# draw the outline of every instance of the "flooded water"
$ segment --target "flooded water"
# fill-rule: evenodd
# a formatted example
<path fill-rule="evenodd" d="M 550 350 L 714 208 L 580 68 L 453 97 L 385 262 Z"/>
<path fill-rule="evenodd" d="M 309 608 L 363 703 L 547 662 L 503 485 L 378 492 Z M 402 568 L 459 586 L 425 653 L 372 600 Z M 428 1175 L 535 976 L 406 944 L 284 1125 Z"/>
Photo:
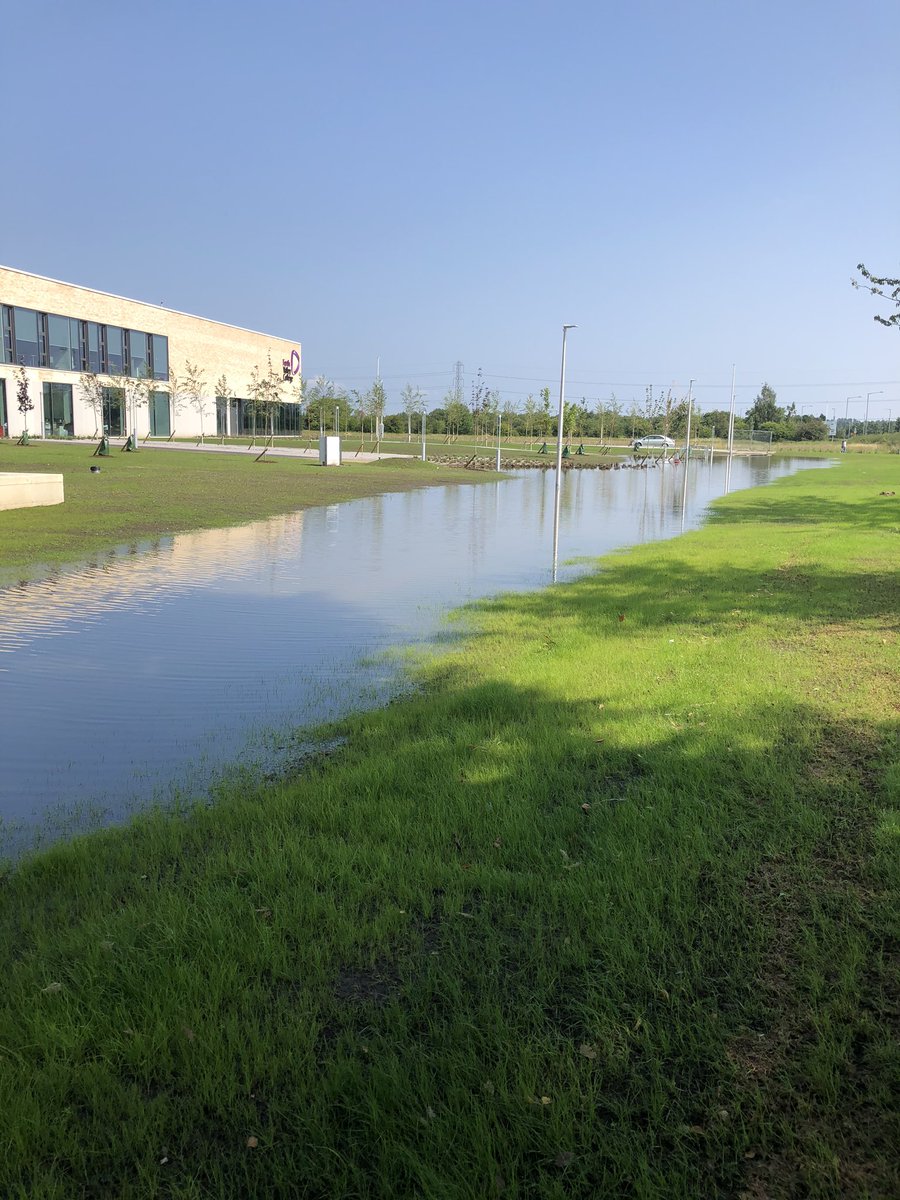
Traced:
<path fill-rule="evenodd" d="M 471 598 L 546 585 L 551 580 L 554 472 L 525 471 L 498 483 L 425 489 L 310 510 L 240 527 L 179 535 L 136 550 L 123 549 L 76 569 L 0 590 L 0 735 L 4 755 L 0 775 L 0 818 L 8 845 L 41 827 L 48 836 L 119 817 L 147 800 L 199 795 L 228 767 L 274 763 L 292 731 L 386 699 L 402 685 L 390 648 L 430 641 L 440 630 L 445 612 Z M 682 513 L 683 468 L 567 472 L 563 478 L 559 575 L 564 581 L 587 568 L 565 562 L 672 535 L 701 523 L 707 502 L 725 490 L 725 462 L 689 467 L 686 506 Z M 815 463 L 735 459 L 730 490 L 754 486 Z"/>

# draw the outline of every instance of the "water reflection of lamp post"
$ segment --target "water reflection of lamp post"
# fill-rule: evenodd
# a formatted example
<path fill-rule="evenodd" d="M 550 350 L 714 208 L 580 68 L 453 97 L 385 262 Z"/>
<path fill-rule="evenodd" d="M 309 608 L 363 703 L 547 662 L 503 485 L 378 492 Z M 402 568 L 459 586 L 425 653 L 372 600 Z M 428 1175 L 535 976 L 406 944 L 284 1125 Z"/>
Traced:
<path fill-rule="evenodd" d="M 562 328 L 562 348 L 557 440 L 556 474 L 554 508 L 553 547 L 553 560 L 552 577 L 555 583 L 557 576 L 558 548 L 561 484 L 564 405 L 565 368 L 566 358 L 566 341 L 568 329 L 578 328 L 573 324 L 564 324 Z"/>
<path fill-rule="evenodd" d="M 682 503 L 681 528 L 683 533 L 685 526 L 685 515 L 687 496 L 687 472 L 690 456 L 690 441 L 693 379 L 690 379 L 689 389 L 686 426 L 686 431 L 685 450 L 683 458 L 683 488 Z"/>

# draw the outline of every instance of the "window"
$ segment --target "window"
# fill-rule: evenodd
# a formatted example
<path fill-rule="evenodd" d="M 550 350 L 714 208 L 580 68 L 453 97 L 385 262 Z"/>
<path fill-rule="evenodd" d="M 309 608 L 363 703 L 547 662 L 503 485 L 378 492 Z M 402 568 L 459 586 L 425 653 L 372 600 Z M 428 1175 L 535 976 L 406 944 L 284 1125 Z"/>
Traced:
<path fill-rule="evenodd" d="M 129 373 L 133 378 L 140 378 L 146 375 L 149 362 L 148 334 L 130 329 L 128 338 L 129 346 L 129 356 L 130 360 Z"/>
<path fill-rule="evenodd" d="M 13 363 L 15 360 L 13 350 L 12 317 L 12 310 L 10 306 L 3 305 L 0 311 L 0 362 Z"/>
<path fill-rule="evenodd" d="M 112 326 L 105 326 L 106 338 L 107 360 L 105 372 L 111 375 L 120 374 L 125 374 L 124 345 L 123 330 Z"/>
<path fill-rule="evenodd" d="M 168 380 L 169 376 L 168 351 L 168 342 L 165 336 L 154 334 L 150 335 L 152 370 L 153 378 L 157 380 Z"/>
<path fill-rule="evenodd" d="M 78 357 L 78 346 L 77 335 L 74 348 L 71 339 L 71 327 L 69 318 L 52 315 L 48 315 L 47 319 L 49 340 L 49 352 L 48 367 L 57 370 L 74 370 L 76 357 Z"/>
<path fill-rule="evenodd" d="M 99 324 L 87 322 L 87 370 L 95 374 L 101 373 L 103 368 L 101 353 L 101 333 Z"/>
<path fill-rule="evenodd" d="M 0 362 L 74 372 L 89 371 L 96 374 L 125 375 L 135 378 L 147 377 L 167 381 L 169 377 L 168 338 L 163 335 L 123 329 L 94 322 L 7 305 L 0 305 Z"/>
<path fill-rule="evenodd" d="M 79 371 L 87 370 L 87 364 L 88 358 L 86 340 L 86 322 L 72 318 L 70 318 L 70 338 L 73 354 L 73 369 Z"/>
<path fill-rule="evenodd" d="M 49 383 L 44 382 L 43 390 L 44 436 L 55 438 L 74 436 L 74 430 L 72 406 L 72 388 L 71 384 Z"/>
<path fill-rule="evenodd" d="M 40 344 L 38 314 L 34 311 L 15 307 L 13 311 L 14 331 L 14 361 L 24 366 L 35 367 L 40 366 Z"/>

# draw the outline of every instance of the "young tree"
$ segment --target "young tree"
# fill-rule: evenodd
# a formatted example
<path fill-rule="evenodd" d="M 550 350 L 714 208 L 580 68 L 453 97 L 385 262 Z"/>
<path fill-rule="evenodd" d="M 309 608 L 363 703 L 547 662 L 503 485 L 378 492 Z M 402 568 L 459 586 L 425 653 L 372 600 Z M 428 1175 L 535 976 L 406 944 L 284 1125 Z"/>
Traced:
<path fill-rule="evenodd" d="M 894 305 L 896 311 L 887 317 L 876 314 L 873 319 L 885 326 L 900 326 L 900 278 L 878 277 L 867 270 L 863 263 L 859 263 L 857 268 L 865 282 L 851 280 L 852 286 L 859 290 L 865 290 L 876 296 L 884 298 Z"/>
<path fill-rule="evenodd" d="M 613 393 L 610 400 L 607 404 L 608 424 L 607 432 L 609 437 L 614 437 L 618 436 L 620 426 L 622 417 L 622 405 Z"/>
<path fill-rule="evenodd" d="M 104 387 L 102 380 L 98 374 L 89 371 L 81 373 L 80 384 L 84 402 L 94 416 L 95 424 L 94 436 L 98 435 L 102 422 Z"/>
<path fill-rule="evenodd" d="M 252 370 L 248 391 L 254 419 L 253 436 L 256 437 L 256 423 L 257 415 L 261 416 L 264 429 L 268 424 L 270 437 L 274 437 L 274 420 L 275 412 L 282 400 L 282 388 L 283 378 L 273 369 L 271 355 L 267 355 L 267 369 L 262 370 L 255 365 Z"/>
<path fill-rule="evenodd" d="M 16 383 L 17 405 L 18 411 L 23 415 L 24 423 L 23 439 L 26 443 L 29 439 L 28 426 L 28 413 L 34 409 L 34 403 L 30 396 L 28 380 L 24 367 L 20 366 L 16 372 Z"/>
<path fill-rule="evenodd" d="M 408 433 L 408 442 L 412 442 L 412 419 L 414 415 L 418 415 L 422 410 L 422 403 L 425 393 L 421 390 L 408 383 L 401 393 L 401 401 L 407 417 Z"/>
<path fill-rule="evenodd" d="M 381 379 L 377 377 L 369 392 L 371 411 L 374 424 L 374 433 L 376 442 L 380 442 L 383 422 L 387 399 L 385 390 Z"/>
<path fill-rule="evenodd" d="M 533 441 L 533 435 L 538 409 L 537 404 L 533 395 L 529 394 L 523 404 L 523 410 L 525 421 L 525 430 L 529 443 L 530 448 Z"/>
<path fill-rule="evenodd" d="M 195 364 L 186 359 L 184 374 L 182 381 L 182 390 L 188 403 L 199 414 L 201 431 L 199 440 L 203 445 L 204 435 L 204 415 L 206 404 L 206 396 L 204 395 L 205 379 L 204 372 Z"/>
<path fill-rule="evenodd" d="M 181 377 L 178 376 L 173 367 L 170 367 L 168 380 L 169 386 L 170 401 L 173 417 L 179 413 L 188 399 L 182 381 Z"/>
<path fill-rule="evenodd" d="M 341 394 L 332 380 L 321 375 L 314 378 L 306 388 L 307 414 L 308 423 L 311 423 L 315 415 L 320 429 L 324 429 L 326 420 L 336 406 L 340 406 L 342 401 L 346 404 L 346 398 Z"/>
<path fill-rule="evenodd" d="M 551 422 L 550 393 L 549 387 L 545 387 L 540 391 L 541 403 L 541 407 L 538 413 L 539 434 L 542 438 L 546 439 L 549 433 Z"/>
<path fill-rule="evenodd" d="M 482 369 L 479 367 L 472 384 L 471 401 L 471 407 L 474 435 L 476 444 L 479 436 L 479 429 L 484 429 L 485 419 L 485 408 L 490 392 L 483 379 Z"/>
<path fill-rule="evenodd" d="M 502 414 L 501 435 L 504 422 L 507 430 L 507 438 L 511 437 L 513 433 L 513 419 L 517 414 L 518 409 L 515 401 L 506 399 L 502 403 Z"/>
<path fill-rule="evenodd" d="M 223 372 L 215 383 L 217 406 L 219 401 L 223 401 L 226 413 L 225 424 L 225 430 L 227 430 L 227 416 L 230 400 L 234 397 L 234 393 L 228 383 L 226 376 Z"/>
<path fill-rule="evenodd" d="M 137 450 L 137 415 L 139 409 L 148 405 L 153 381 L 148 372 L 144 372 L 137 378 L 121 372 L 110 376 L 111 386 L 120 394 L 123 411 L 133 448 Z"/>

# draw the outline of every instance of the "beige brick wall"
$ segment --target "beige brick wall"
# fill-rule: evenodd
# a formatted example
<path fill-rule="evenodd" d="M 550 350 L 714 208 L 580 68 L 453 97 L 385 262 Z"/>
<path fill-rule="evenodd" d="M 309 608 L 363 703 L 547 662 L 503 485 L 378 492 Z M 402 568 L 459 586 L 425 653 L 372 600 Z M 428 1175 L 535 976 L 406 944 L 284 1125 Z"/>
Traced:
<path fill-rule="evenodd" d="M 245 398 L 254 365 L 265 371 L 268 355 L 280 375 L 282 360 L 301 353 L 301 343 L 228 325 L 0 266 L 0 303 L 49 313 L 167 336 L 170 367 L 179 375 L 183 375 L 186 360 L 196 364 L 204 374 L 208 394 L 203 423 L 206 432 L 215 431 L 215 383 L 223 373 L 234 395 Z M 35 408 L 28 418 L 31 432 L 42 429 L 41 402 L 43 381 L 73 384 L 76 435 L 91 436 L 94 421 L 80 402 L 79 373 L 29 368 L 27 372 Z M 0 363 L 0 378 L 6 378 L 7 416 L 11 436 L 17 436 L 22 426 L 15 399 L 14 366 Z M 193 435 L 200 432 L 200 417 L 194 410 L 186 408 L 171 419 L 179 434 Z M 297 401 L 298 387 L 284 384 L 283 400 Z M 149 427 L 145 410 L 138 415 L 138 435 L 142 437 Z"/>

